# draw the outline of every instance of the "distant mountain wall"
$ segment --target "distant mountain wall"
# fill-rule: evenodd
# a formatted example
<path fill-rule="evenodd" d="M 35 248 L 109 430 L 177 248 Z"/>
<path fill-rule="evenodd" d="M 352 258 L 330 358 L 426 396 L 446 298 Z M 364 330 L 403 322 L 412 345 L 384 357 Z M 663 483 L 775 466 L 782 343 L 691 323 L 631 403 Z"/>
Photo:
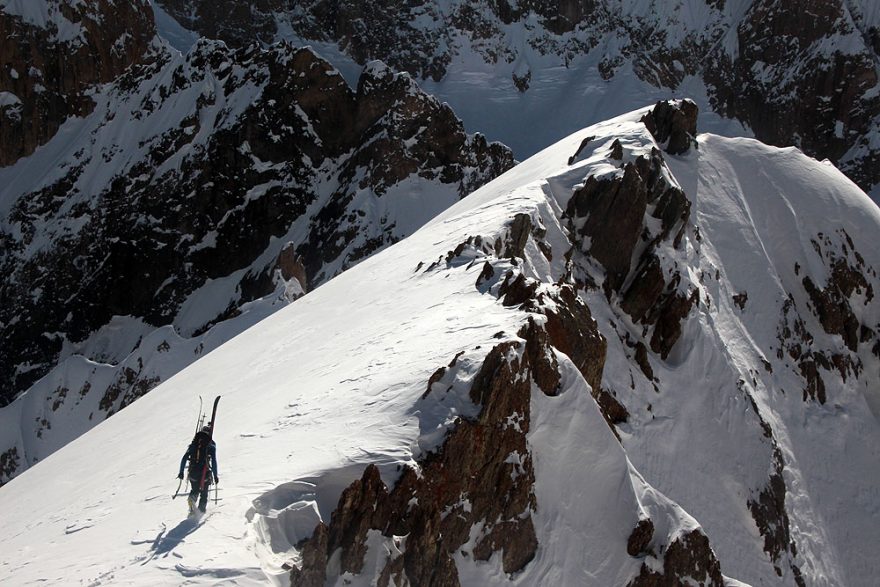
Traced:
<path fill-rule="evenodd" d="M 778 0 L 727 1 L 723 0 L 678 0 L 667 2 L 621 2 L 606 0 L 569 0 L 558 2 L 487 0 L 476 2 L 363 2 L 359 0 L 313 0 L 293 5 L 277 0 L 256 3 L 226 0 L 222 11 L 215 10 L 216 3 L 200 0 L 156 0 L 186 26 L 210 38 L 222 38 L 233 46 L 288 37 L 303 42 L 328 43 L 358 63 L 379 58 L 397 69 L 436 83 L 430 90 L 451 103 L 469 76 L 490 78 L 491 83 L 468 85 L 470 99 L 488 101 L 495 97 L 509 112 L 504 124 L 514 126 L 527 109 L 539 109 L 535 125 L 546 124 L 560 113 L 560 99 L 582 104 L 585 118 L 569 117 L 569 125 L 559 124 L 557 137 L 671 93 L 696 98 L 723 117 L 738 120 L 759 139 L 774 146 L 797 146 L 813 157 L 830 159 L 865 190 L 880 198 L 880 68 L 880 13 L 868 0 L 811 0 L 795 3 Z M 497 112 L 469 115 L 461 108 L 467 124 L 486 131 L 482 117 L 500 116 Z M 523 142 L 517 155 L 523 159 L 547 145 Z M 545 99 L 527 97 L 547 90 L 548 85 L 559 86 Z M 497 137 L 512 145 L 517 145 L 504 131 Z M 584 86 L 585 75 L 596 79 Z M 547 69 L 558 70 L 551 79 Z"/>
<path fill-rule="evenodd" d="M 96 85 L 112 81 L 130 66 L 145 59 L 148 47 L 156 33 L 149 0 L 103 1 L 83 2 L 72 0 L 5 1 L 0 7 L 0 104 L 0 166 L 10 165 L 49 140 L 68 117 L 88 115 L 95 106 L 88 94 Z"/>

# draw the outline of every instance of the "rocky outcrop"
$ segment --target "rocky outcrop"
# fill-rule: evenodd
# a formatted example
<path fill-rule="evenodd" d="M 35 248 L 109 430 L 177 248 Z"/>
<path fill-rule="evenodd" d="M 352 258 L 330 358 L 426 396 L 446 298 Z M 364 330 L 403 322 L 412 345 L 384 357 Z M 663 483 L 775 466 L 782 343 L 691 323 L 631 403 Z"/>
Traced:
<path fill-rule="evenodd" d="M 552 249 L 544 240 L 547 231 L 527 214 L 519 213 L 510 220 L 503 235 L 495 238 L 471 237 L 447 254 L 446 263 L 450 267 L 456 259 L 462 259 L 468 253 L 477 258 L 485 258 L 483 270 L 475 285 L 480 288 L 494 278 L 497 284 L 496 292 L 504 306 L 516 306 L 525 311 L 544 316 L 543 328 L 552 346 L 569 357 L 595 393 L 599 391 L 607 346 L 588 307 L 578 295 L 576 287 L 571 284 L 561 283 L 549 288 L 542 288 L 537 280 L 529 278 L 519 269 L 510 269 L 503 273 L 492 266 L 499 259 L 508 259 L 516 268 L 526 256 L 526 246 L 530 239 L 545 258 L 552 258 Z"/>
<path fill-rule="evenodd" d="M 785 508 L 785 499 L 787 491 L 782 475 L 783 469 L 781 457 L 776 459 L 776 467 L 766 486 L 748 501 L 748 507 L 764 540 L 763 548 L 774 563 L 776 572 L 781 576 L 782 571 L 779 565 L 783 556 L 797 556 L 796 546 L 791 539 L 789 516 Z M 791 568 L 797 577 L 801 576 L 797 566 L 792 564 Z M 802 579 L 798 584 L 803 585 Z"/>
<path fill-rule="evenodd" d="M 607 345 L 597 328 L 596 322 L 585 303 L 578 297 L 574 288 L 569 285 L 562 285 L 558 289 L 538 292 L 536 287 L 526 289 L 528 297 L 522 304 L 522 308 L 535 313 L 542 314 L 546 317 L 545 328 L 550 341 L 554 347 L 568 356 L 595 393 L 599 393 Z M 505 291 L 505 286 L 512 281 L 515 288 L 517 282 L 523 283 L 521 276 L 514 279 L 509 278 L 503 283 L 500 291 Z"/>
<path fill-rule="evenodd" d="M 6 276 L 0 290 L 10 302 L 0 308 L 4 344 L 0 350 L 0 405 L 4 405 L 51 369 L 65 344 L 79 344 L 116 316 L 134 316 L 155 327 L 175 323 L 183 336 L 198 336 L 220 322 L 239 315 L 241 306 L 283 288 L 288 299 L 299 295 L 407 234 L 411 228 L 397 226 L 394 206 L 372 206 L 406 179 L 437 187 L 428 191 L 444 202 L 426 202 L 424 219 L 514 165 L 507 148 L 466 133 L 450 108 L 422 92 L 411 78 L 375 63 L 365 70 L 355 92 L 337 71 L 311 51 L 282 44 L 265 51 L 255 47 L 233 50 L 218 42 L 200 42 L 186 58 L 160 52 L 149 62 L 136 66 L 103 93 L 95 94 L 99 109 L 85 121 L 92 130 L 87 143 L 61 163 L 51 184 L 15 198 L 9 218 L 17 234 L 1 233 L 0 265 Z M 226 304 L 202 312 L 196 323 L 180 324 L 180 309 L 208 283 L 228 280 Z M 120 389 L 119 397 L 142 392 Z"/>
<path fill-rule="evenodd" d="M 650 544 L 653 539 L 655 528 L 653 523 L 648 517 L 640 520 L 630 535 L 627 542 L 627 552 L 630 556 L 635 557 L 644 555 L 648 553 Z"/>
<path fill-rule="evenodd" d="M 770 557 L 777 575 L 783 576 L 783 565 L 789 568 L 796 583 L 800 587 L 805 585 L 800 569 L 793 560 L 797 557 L 797 547 L 791 535 L 790 520 L 785 504 L 787 489 L 784 479 L 785 462 L 771 426 L 762 417 L 753 398 L 746 396 L 759 420 L 763 435 L 772 448 L 772 463 L 770 476 L 765 486 L 754 493 L 747 503 L 748 508 L 764 540 L 762 549 Z M 740 380 L 740 390 L 744 383 Z"/>
<path fill-rule="evenodd" d="M 692 100 L 681 100 L 676 102 L 666 101 L 658 102 L 653 109 L 646 114 L 642 120 L 657 142 L 661 144 L 666 152 L 675 155 L 683 154 L 689 150 L 692 144 L 696 144 L 698 107 Z"/>
<path fill-rule="evenodd" d="M 357 189 L 372 189 L 379 196 L 408 176 L 454 186 L 461 198 L 513 166 L 514 160 L 509 150 L 497 143 L 490 144 L 480 135 L 467 137 L 461 123 L 448 106 L 422 92 L 409 76 L 394 73 L 382 64 L 375 63 L 365 69 L 358 84 L 351 125 L 345 146 L 356 151 L 341 166 L 339 178 L 352 188 L 334 195 L 334 201 L 321 212 L 310 236 L 297 250 L 303 257 L 310 288 L 332 276 L 320 269 L 347 251 L 360 228 L 350 219 L 336 219 L 340 212 L 356 204 Z M 369 239 L 350 253 L 351 259 L 342 264 L 344 268 L 395 241 L 394 237 L 378 236 Z M 392 233 L 397 226 L 387 222 L 382 231 Z"/>
<path fill-rule="evenodd" d="M 10 479 L 19 468 L 20 464 L 20 458 L 17 447 L 13 447 L 4 451 L 0 456 L 0 486 L 2 486 L 4 481 Z"/>
<path fill-rule="evenodd" d="M 303 293 L 307 293 L 307 283 L 308 279 L 302 257 L 296 253 L 294 243 L 289 243 L 280 253 L 277 260 L 276 266 L 281 275 L 282 279 L 286 282 L 290 282 L 291 279 L 295 279 Z"/>
<path fill-rule="evenodd" d="M 470 237 L 445 257 L 447 271 L 483 262 L 476 288 L 496 294 L 502 304 L 525 313 L 525 321 L 514 339 L 500 341 L 485 356 L 475 374 L 463 378 L 471 382 L 467 398 L 479 408 L 474 416 L 457 416 L 439 447 L 422 456 L 415 467 L 405 466 L 392 488 L 383 482 L 378 469 L 372 465 L 342 493 L 328 523 L 320 522 L 311 537 L 298 543 L 291 571 L 292 586 L 320 586 L 345 574 L 358 575 L 369 568 L 378 585 L 461 585 L 458 573 L 462 560 L 484 561 L 496 557 L 504 573 L 512 577 L 527 568 L 540 547 L 532 519 L 539 506 L 534 493 L 535 473 L 527 437 L 531 428 L 531 393 L 542 393 L 549 396 L 574 392 L 562 389 L 561 354 L 566 355 L 593 389 L 593 395 L 611 429 L 626 417 L 614 419 L 614 409 L 626 410 L 600 387 L 607 345 L 588 309 L 572 284 L 540 284 L 520 271 L 531 253 L 544 250 L 527 241 L 543 239 L 545 232 L 531 216 L 518 213 L 497 237 Z M 633 557 L 649 558 L 628 584 L 641 586 L 695 584 L 722 586 L 720 566 L 701 529 L 667 535 L 668 527 L 657 533 L 654 522 L 642 512 L 639 522 L 619 548 Z M 440 402 L 454 391 L 460 353 L 431 376 L 420 402 Z M 442 260 L 418 271 L 442 270 Z M 500 267 L 512 267 L 502 276 Z M 509 255 L 512 250 L 527 256 Z M 502 331 L 494 337 L 505 339 Z"/>
<path fill-rule="evenodd" d="M 706 587 L 723 587 L 724 583 L 719 563 L 709 544 L 708 538 L 699 530 L 694 530 L 679 537 L 670 543 L 665 554 L 662 571 L 654 570 L 643 564 L 639 575 L 629 583 L 627 587 L 674 587 L 687 584 L 694 584 Z"/>
<path fill-rule="evenodd" d="M 660 152 L 654 149 L 650 156 L 640 156 L 633 161 L 622 163 L 617 174 L 588 177 L 583 187 L 573 193 L 566 210 L 572 242 L 576 249 L 592 257 L 604 268 L 603 287 L 608 299 L 617 298 L 621 308 L 636 322 L 653 328 L 649 347 L 665 359 L 681 334 L 681 324 L 699 300 L 698 290 L 682 282 L 683 277 L 663 249 L 678 250 L 684 237 L 690 215 L 690 203 L 681 188 L 672 182 Z M 689 145 L 696 130 L 692 126 L 695 116 L 693 102 L 683 101 L 676 103 L 660 103 L 642 119 L 659 141 L 680 141 L 682 146 Z M 659 230 L 650 229 L 647 218 L 659 219 Z"/>
<path fill-rule="evenodd" d="M 589 177 L 584 186 L 575 192 L 570 201 L 566 213 L 578 238 L 582 240 L 591 239 L 587 252 L 603 266 L 607 273 L 606 281 L 609 291 L 619 291 L 629 273 L 632 254 L 641 237 L 643 226 L 643 218 L 647 208 L 646 178 L 642 177 L 634 162 L 623 167 L 623 173 L 610 178 Z"/>
<path fill-rule="evenodd" d="M 87 91 L 99 84 L 112 81 L 129 67 L 148 58 L 147 49 L 155 34 L 152 10 L 147 0 L 78 2 L 70 0 L 29 0 L 23 12 L 13 3 L 0 8 L 0 104 L 0 166 L 6 166 L 31 153 L 54 136 L 60 126 L 68 117 L 88 115 L 95 106 Z"/>
<path fill-rule="evenodd" d="M 105 391 L 99 403 L 99 407 L 109 418 L 118 409 L 122 409 L 144 395 L 150 390 L 161 382 L 160 378 L 143 374 L 144 368 L 143 362 L 138 360 L 136 369 L 124 367 L 116 379 Z"/>
<path fill-rule="evenodd" d="M 824 256 L 830 267 L 830 276 L 825 287 L 820 289 L 809 276 L 804 276 L 802 282 L 805 290 L 809 296 L 813 309 L 826 333 L 840 336 L 849 350 L 856 353 L 860 342 L 870 342 L 874 337 L 873 329 L 861 322 L 854 312 L 853 305 L 860 303 L 865 306 L 872 301 L 874 296 L 873 288 L 867 281 L 865 276 L 873 273 L 874 269 L 866 265 L 864 260 L 855 248 L 849 235 L 842 228 L 839 235 L 843 240 L 840 253 L 834 251 L 832 241 L 824 235 L 817 235 L 818 239 L 813 241 L 814 247 L 822 255 L 822 245 L 826 246 Z"/>
<path fill-rule="evenodd" d="M 789 357 L 793 362 L 804 381 L 803 401 L 812 400 L 824 404 L 828 398 L 828 391 L 835 387 L 825 381 L 838 376 L 844 384 L 849 377 L 858 377 L 864 369 L 864 357 L 880 355 L 878 324 L 872 324 L 868 308 L 874 298 L 874 289 L 869 281 L 876 276 L 876 270 L 867 264 L 844 229 L 839 229 L 833 234 L 818 234 L 812 240 L 813 250 L 827 270 L 826 282 L 821 287 L 809 274 L 802 274 L 801 266 L 795 265 L 794 274 L 800 279 L 807 302 L 799 307 L 796 297 L 791 293 L 783 304 L 781 321 L 777 329 L 777 358 Z M 822 330 L 811 332 L 804 317 L 810 314 L 804 312 L 812 313 Z M 841 340 L 842 344 L 820 344 L 821 332 Z"/>
<path fill-rule="evenodd" d="M 470 389 L 470 399 L 482 407 L 478 417 L 472 420 L 460 419 L 437 451 L 429 454 L 419 463 L 419 471 L 407 466 L 392 489 L 385 487 L 375 466 L 369 465 L 361 478 L 344 491 L 326 529 L 320 524 L 311 538 L 297 547 L 304 553 L 302 564 L 291 571 L 292 586 L 320 586 L 328 579 L 326 560 L 338 551 L 339 568 L 333 572 L 358 574 L 363 570 L 368 531 L 377 531 L 401 552 L 395 557 L 388 557 L 381 571 L 378 585 L 460 586 L 454 553 L 481 561 L 499 555 L 505 573 L 517 573 L 534 558 L 538 544 L 531 516 L 536 508 L 533 465 L 525 437 L 529 430 L 531 385 L 534 365 L 552 352 L 543 338 L 533 338 L 500 343 L 488 353 Z M 533 328 L 526 332 L 533 337 L 538 332 Z"/>

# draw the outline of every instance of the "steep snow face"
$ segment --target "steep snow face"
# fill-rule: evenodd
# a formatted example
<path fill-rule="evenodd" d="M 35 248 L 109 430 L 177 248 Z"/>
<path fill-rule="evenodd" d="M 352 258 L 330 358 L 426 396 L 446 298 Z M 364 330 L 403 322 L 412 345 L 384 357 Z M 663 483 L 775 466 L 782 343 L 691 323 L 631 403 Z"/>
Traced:
<path fill-rule="evenodd" d="M 878 543 L 880 425 L 877 419 L 879 363 L 878 253 L 871 240 L 880 226 L 878 208 L 835 168 L 792 150 L 705 134 L 678 156 L 660 151 L 690 137 L 683 104 L 660 110 L 636 112 L 580 131 L 538 154 L 446 210 L 418 232 L 354 267 L 241 334 L 9 483 L 0 493 L 4 582 L 73 581 L 149 584 L 222 582 L 369 585 L 409 577 L 432 565 L 462 584 L 649 584 L 656 579 L 712 585 L 748 583 L 759 585 L 868 585 L 880 570 L 860 545 Z M 192 433 L 200 397 L 221 396 L 217 430 L 221 498 L 200 521 L 185 518 L 185 505 L 171 499 L 177 462 Z M 491 472 L 499 480 L 488 501 L 478 485 Z M 609 230 L 618 236 L 624 255 L 603 240 Z M 502 439 L 487 451 L 480 438 Z"/>
<path fill-rule="evenodd" d="M 0 405 L 8 404 L 30 387 L 32 391 L 2 413 L 0 483 L 139 397 L 184 366 L 317 285 L 412 232 L 443 209 L 513 165 L 509 149 L 466 132 L 449 107 L 424 93 L 407 74 L 396 74 L 378 62 L 368 65 L 353 91 L 338 72 L 311 51 L 282 44 L 270 49 L 229 50 L 221 41 L 201 41 L 187 56 L 157 45 L 146 62 L 90 95 L 96 106 L 90 115 L 68 119 L 54 138 L 32 155 L 0 170 L 0 265 L 4 274 L 0 315 Z"/>
<path fill-rule="evenodd" d="M 150 4 L 153 10 L 157 34 L 164 39 L 175 49 L 185 54 L 194 46 L 198 39 L 198 34 L 185 28 L 181 24 L 162 9 L 162 7 L 151 0 Z"/>
<path fill-rule="evenodd" d="M 796 145 L 815 157 L 831 159 L 867 191 L 880 185 L 878 158 L 880 32 L 875 4 L 861 1 L 817 0 L 796 4 L 773 0 L 656 2 L 651 0 L 546 3 L 538 2 L 382 2 L 369 5 L 343 0 L 299 2 L 293 9 L 276 0 L 253 3 L 225 0 L 226 11 L 214 11 L 214 3 L 200 0 L 159 0 L 168 12 L 201 34 L 239 44 L 283 38 L 299 43 L 312 43 L 336 64 L 379 58 L 426 81 L 426 87 L 460 112 L 468 126 L 506 143 L 523 159 L 578 128 L 621 114 L 646 103 L 675 96 L 696 97 L 703 112 L 702 129 L 730 136 L 753 136 L 777 146 Z"/>

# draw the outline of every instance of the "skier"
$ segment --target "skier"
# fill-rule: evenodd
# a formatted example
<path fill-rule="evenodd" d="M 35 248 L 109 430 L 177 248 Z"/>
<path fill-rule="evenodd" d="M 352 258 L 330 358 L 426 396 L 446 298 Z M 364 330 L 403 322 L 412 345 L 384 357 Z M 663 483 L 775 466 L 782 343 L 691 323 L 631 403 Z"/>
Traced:
<path fill-rule="evenodd" d="M 219 482 L 216 454 L 216 445 L 212 438 L 212 430 L 210 426 L 205 426 L 195 436 L 181 460 L 178 478 L 182 480 L 186 461 L 190 461 L 188 477 L 192 487 L 188 497 L 188 502 L 191 514 L 195 510 L 196 499 L 199 495 L 198 508 L 201 512 L 205 512 L 212 477 L 215 484 Z"/>

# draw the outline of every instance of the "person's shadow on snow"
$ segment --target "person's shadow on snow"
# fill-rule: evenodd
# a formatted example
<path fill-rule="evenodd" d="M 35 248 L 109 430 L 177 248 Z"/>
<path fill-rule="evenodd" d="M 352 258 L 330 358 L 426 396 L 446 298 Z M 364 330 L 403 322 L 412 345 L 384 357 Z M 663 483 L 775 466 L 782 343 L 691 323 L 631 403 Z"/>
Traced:
<path fill-rule="evenodd" d="M 153 541 L 151 559 L 160 556 L 166 556 L 176 547 L 184 542 L 185 538 L 196 530 L 201 525 L 202 517 L 188 517 L 180 522 L 178 525 L 169 531 L 164 528 Z"/>

